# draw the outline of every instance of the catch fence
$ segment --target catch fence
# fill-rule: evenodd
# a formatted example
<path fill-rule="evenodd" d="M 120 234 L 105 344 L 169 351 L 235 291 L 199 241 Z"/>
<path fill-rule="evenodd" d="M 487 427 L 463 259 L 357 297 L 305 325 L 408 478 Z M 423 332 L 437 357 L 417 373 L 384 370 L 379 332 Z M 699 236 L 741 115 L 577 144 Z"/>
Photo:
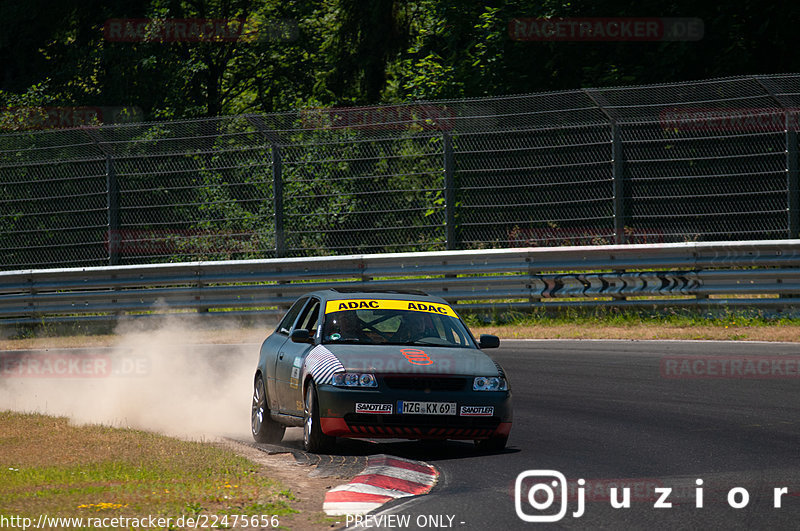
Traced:
<path fill-rule="evenodd" d="M 728 78 L 650 86 L 601 88 L 478 99 L 450 100 L 364 108 L 306 109 L 290 113 L 112 125 L 36 131 L 37 123 L 8 109 L 0 113 L 0 206 L 0 270 L 177 262 L 522 247 L 793 239 L 800 233 L 800 188 L 798 184 L 798 116 L 800 112 L 800 74 Z"/>

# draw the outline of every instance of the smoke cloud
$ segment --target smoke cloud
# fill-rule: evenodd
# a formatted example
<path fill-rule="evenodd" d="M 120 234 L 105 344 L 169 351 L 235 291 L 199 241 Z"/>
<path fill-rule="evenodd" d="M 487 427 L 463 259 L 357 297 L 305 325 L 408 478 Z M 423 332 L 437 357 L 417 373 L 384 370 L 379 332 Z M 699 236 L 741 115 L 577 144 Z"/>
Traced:
<path fill-rule="evenodd" d="M 64 416 L 79 424 L 88 423 L 142 429 L 180 437 L 205 439 L 226 436 L 250 438 L 249 430 L 252 383 L 259 352 L 259 344 L 197 344 L 193 341 L 201 325 L 167 319 L 157 329 L 148 329 L 137 323 L 123 322 L 117 329 L 118 340 L 112 348 L 50 349 L 34 353 L 0 352 L 0 409 Z M 265 326 L 264 338 L 269 333 Z"/>

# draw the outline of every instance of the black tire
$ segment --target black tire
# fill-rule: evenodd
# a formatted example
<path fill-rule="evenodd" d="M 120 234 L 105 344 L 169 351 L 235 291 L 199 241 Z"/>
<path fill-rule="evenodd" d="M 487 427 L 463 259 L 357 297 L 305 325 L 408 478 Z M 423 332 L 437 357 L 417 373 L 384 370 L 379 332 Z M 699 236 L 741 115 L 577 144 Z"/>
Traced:
<path fill-rule="evenodd" d="M 262 377 L 258 376 L 255 381 L 254 386 L 252 407 L 251 414 L 251 431 L 255 441 L 261 443 L 276 444 L 281 442 L 285 431 L 285 426 L 277 422 L 271 418 L 265 388 Z"/>
<path fill-rule="evenodd" d="M 477 440 L 474 441 L 475 445 L 479 451 L 487 453 L 494 453 L 503 451 L 505 448 L 508 440 L 508 436 L 501 436 L 487 439 Z"/>
<path fill-rule="evenodd" d="M 335 438 L 324 434 L 321 429 L 320 421 L 318 400 L 315 386 L 312 380 L 308 385 L 306 390 L 304 404 L 303 443 L 303 447 L 305 451 L 313 453 L 329 453 L 335 443 Z"/>

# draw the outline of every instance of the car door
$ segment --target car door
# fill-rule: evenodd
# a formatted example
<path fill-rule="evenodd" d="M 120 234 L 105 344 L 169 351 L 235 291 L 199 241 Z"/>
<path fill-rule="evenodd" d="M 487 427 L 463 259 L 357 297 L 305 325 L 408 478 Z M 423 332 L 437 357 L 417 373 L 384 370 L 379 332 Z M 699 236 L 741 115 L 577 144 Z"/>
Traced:
<path fill-rule="evenodd" d="M 289 340 L 285 342 L 279 351 L 276 366 L 276 379 L 278 383 L 278 400 L 282 412 L 293 415 L 301 415 L 303 409 L 301 384 L 300 379 L 302 366 L 306 356 L 318 341 L 318 326 L 320 322 L 321 301 L 317 298 L 312 296 L 301 312 L 294 326 L 293 330 L 303 329 L 308 330 L 312 339 L 312 343 L 296 343 Z"/>
<path fill-rule="evenodd" d="M 267 338 L 262 345 L 261 349 L 262 369 L 266 374 L 265 378 L 270 409 L 279 409 L 279 391 L 276 379 L 276 369 L 279 353 L 285 344 L 289 339 L 290 332 L 301 311 L 306 305 L 308 301 L 308 297 L 303 297 L 295 302 L 280 322 L 274 333 Z"/>

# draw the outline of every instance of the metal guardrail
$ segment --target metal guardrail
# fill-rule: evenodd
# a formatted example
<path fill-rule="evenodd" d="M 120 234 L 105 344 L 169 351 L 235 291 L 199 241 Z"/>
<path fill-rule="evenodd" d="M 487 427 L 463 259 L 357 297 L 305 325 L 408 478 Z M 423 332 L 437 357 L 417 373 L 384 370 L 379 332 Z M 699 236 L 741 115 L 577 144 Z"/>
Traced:
<path fill-rule="evenodd" d="M 0 272 L 0 324 L 82 320 L 113 320 L 129 311 L 157 315 L 180 310 L 192 310 L 222 315 L 279 313 L 303 292 L 333 287 L 376 289 L 421 289 L 455 303 L 458 310 L 550 308 L 606 306 L 635 307 L 674 306 L 786 307 L 800 305 L 800 239 L 745 242 L 723 242 L 502 249 L 253 260 L 179 263 Z"/>

